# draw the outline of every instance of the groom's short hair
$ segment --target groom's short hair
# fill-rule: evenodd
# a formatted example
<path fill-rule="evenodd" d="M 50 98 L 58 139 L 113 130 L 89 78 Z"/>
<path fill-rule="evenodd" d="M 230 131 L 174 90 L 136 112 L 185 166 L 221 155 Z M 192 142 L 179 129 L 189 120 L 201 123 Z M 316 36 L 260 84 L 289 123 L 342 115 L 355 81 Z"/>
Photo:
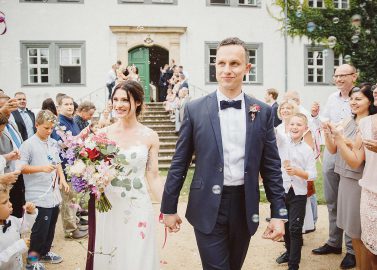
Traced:
<path fill-rule="evenodd" d="M 231 45 L 237 45 L 242 46 L 245 52 L 245 57 L 246 63 L 249 63 L 249 52 L 244 41 L 243 41 L 237 37 L 230 37 L 221 41 L 217 47 L 217 51 L 220 47 Z"/>

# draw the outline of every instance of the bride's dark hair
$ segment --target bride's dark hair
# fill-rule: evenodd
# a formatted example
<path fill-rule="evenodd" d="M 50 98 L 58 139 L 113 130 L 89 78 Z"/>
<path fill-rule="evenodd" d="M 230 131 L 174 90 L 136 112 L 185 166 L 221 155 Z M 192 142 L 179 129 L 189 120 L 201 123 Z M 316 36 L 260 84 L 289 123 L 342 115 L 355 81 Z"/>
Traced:
<path fill-rule="evenodd" d="M 128 96 L 132 96 L 136 104 L 138 101 L 141 105 L 136 108 L 136 116 L 138 116 L 141 114 L 143 106 L 144 106 L 144 94 L 142 86 L 137 82 L 132 80 L 128 80 L 118 84 L 114 89 L 111 98 L 112 103 L 113 99 L 116 92 L 120 89 L 124 90 L 127 94 Z"/>

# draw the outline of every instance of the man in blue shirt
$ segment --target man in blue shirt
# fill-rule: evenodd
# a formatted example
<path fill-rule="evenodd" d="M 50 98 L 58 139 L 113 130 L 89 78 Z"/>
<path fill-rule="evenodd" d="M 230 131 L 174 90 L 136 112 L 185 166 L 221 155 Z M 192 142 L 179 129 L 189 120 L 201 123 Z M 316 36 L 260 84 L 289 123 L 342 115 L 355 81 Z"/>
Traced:
<path fill-rule="evenodd" d="M 61 211 L 64 232 L 66 238 L 72 238 L 77 239 L 85 237 L 88 233 L 87 228 L 84 230 L 78 227 L 77 222 L 76 213 L 77 215 L 77 207 L 71 207 L 76 204 L 75 199 L 77 195 L 71 187 L 69 193 L 62 192 L 62 199 L 63 199 Z M 58 118 L 59 126 L 65 127 L 65 131 L 71 131 L 73 136 L 77 135 L 81 132 L 79 128 L 73 119 L 74 107 L 73 102 L 73 98 L 68 96 L 64 96 L 58 100 L 59 113 Z M 55 129 L 51 136 L 54 140 L 60 141 L 61 137 L 56 133 Z M 63 170 L 64 170 L 67 163 L 67 160 L 61 157 Z M 67 182 L 69 182 L 68 178 L 66 176 Z"/>

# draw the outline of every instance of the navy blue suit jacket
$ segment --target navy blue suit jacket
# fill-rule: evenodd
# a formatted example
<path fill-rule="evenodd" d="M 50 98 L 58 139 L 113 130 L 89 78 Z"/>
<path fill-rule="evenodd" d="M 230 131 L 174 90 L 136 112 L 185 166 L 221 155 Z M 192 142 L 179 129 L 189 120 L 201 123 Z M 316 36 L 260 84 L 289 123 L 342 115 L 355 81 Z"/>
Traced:
<path fill-rule="evenodd" d="M 177 213 L 177 207 L 180 191 L 184 182 L 188 168 L 194 152 L 196 158 L 195 171 L 190 189 L 189 199 L 186 214 L 188 221 L 198 230 L 204 233 L 211 233 L 215 225 L 221 200 L 221 194 L 215 194 L 211 191 L 214 185 L 219 185 L 222 189 L 224 180 L 223 170 L 224 166 L 220 121 L 218 115 L 219 110 L 216 92 L 215 92 L 186 104 L 184 117 L 171 166 L 166 181 L 161 207 L 161 212 L 165 214 L 172 214 Z M 255 215 L 259 215 L 259 187 L 258 180 L 260 171 L 262 177 L 267 197 L 271 204 L 271 218 L 287 218 L 285 211 L 279 211 L 285 209 L 284 198 L 284 191 L 281 173 L 281 164 L 276 144 L 271 107 L 258 100 L 245 95 L 246 132 L 245 161 L 244 175 L 246 214 L 250 234 L 254 234 L 259 224 L 255 220 Z M 252 104 L 258 104 L 261 108 L 252 122 L 248 112 Z"/>

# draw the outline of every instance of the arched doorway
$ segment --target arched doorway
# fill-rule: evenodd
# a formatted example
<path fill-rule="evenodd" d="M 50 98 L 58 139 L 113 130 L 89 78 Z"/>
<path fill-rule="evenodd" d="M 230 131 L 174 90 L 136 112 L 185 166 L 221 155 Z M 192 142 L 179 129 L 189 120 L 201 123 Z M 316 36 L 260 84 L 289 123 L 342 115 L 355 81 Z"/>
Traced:
<path fill-rule="evenodd" d="M 140 46 L 129 51 L 128 56 L 128 66 L 133 64 L 139 69 L 139 74 L 145 93 L 145 99 L 148 103 L 151 99 L 154 101 L 158 101 L 158 84 L 160 75 L 160 68 L 169 63 L 169 51 L 161 47 L 157 46 L 145 47 L 147 46 Z M 150 92 L 150 85 L 151 81 L 156 86 L 157 90 L 156 96 L 157 100 L 154 100 Z"/>

